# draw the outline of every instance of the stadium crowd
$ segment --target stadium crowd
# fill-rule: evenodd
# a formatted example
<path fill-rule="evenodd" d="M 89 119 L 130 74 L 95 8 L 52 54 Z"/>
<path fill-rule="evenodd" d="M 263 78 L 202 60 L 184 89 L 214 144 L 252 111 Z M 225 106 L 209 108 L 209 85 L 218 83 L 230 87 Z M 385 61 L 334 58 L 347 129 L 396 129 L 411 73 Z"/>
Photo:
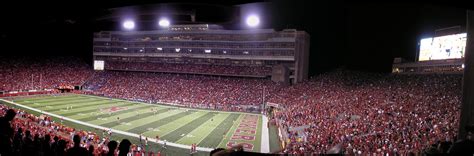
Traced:
<path fill-rule="evenodd" d="M 123 139 L 119 145 L 117 141 L 108 139 L 112 135 L 110 131 L 104 131 L 103 138 L 93 132 L 75 129 L 53 121 L 50 117 L 45 115 L 37 116 L 18 109 L 13 109 L 4 105 L 0 105 L 0 119 L 0 148 L 0 155 L 31 156 L 118 156 L 123 156 L 127 155 L 140 156 L 144 155 L 155 156 L 161 155 L 160 152 L 154 153 L 146 149 L 144 144 L 137 145 L 133 144 L 127 139 Z"/>
<path fill-rule="evenodd" d="M 101 73 L 100 77 L 87 84 L 89 85 L 85 88 L 99 88 L 93 91 L 96 94 L 100 94 L 105 96 L 154 103 L 159 102 L 175 103 L 184 105 L 190 107 L 195 107 L 215 109 L 231 111 L 248 111 L 257 110 L 253 107 L 259 107 L 263 100 L 262 94 L 264 86 L 271 86 L 272 82 L 268 80 L 264 79 L 236 78 L 222 77 L 214 77 L 199 75 L 173 74 L 134 72 L 122 72 L 108 71 Z"/>
<path fill-rule="evenodd" d="M 292 153 L 297 154 L 309 152 L 316 153 L 326 153 L 333 147 L 341 146 L 348 154 L 395 153 L 401 153 L 406 154 L 420 152 L 434 144 L 454 142 L 459 117 L 461 86 L 461 75 L 433 75 L 411 76 L 382 75 L 356 72 L 338 71 L 313 78 L 306 82 L 291 86 L 277 84 L 265 79 L 224 78 L 218 77 L 167 74 L 145 73 L 109 72 L 104 73 L 107 83 L 97 90 L 107 96 L 154 102 L 184 103 L 192 107 L 196 105 L 204 105 L 209 108 L 237 111 L 247 111 L 242 109 L 233 109 L 235 105 L 248 104 L 258 106 L 262 100 L 262 89 L 266 89 L 265 100 L 269 102 L 280 104 L 284 110 L 275 113 L 275 118 L 282 122 L 281 126 L 288 131 L 289 141 L 284 153 Z M 447 152 L 446 146 L 439 152 Z M 300 131 L 293 129 L 303 127 Z"/>
<path fill-rule="evenodd" d="M 184 64 L 162 63 L 153 63 L 149 62 L 145 63 L 135 62 L 112 62 L 110 61 L 105 63 L 105 69 L 120 70 L 150 71 L 154 71 L 174 73 L 178 72 L 179 73 L 189 73 L 204 74 L 227 75 L 237 75 L 260 76 L 267 76 L 271 74 L 271 68 L 262 66 L 242 66 L 220 65 L 194 64 Z"/>
<path fill-rule="evenodd" d="M 459 121 L 461 93 L 461 75 L 433 75 L 411 76 L 381 75 L 356 72 L 336 72 L 321 75 L 309 81 L 275 92 L 268 102 L 283 104 L 284 110 L 275 113 L 275 118 L 283 121 L 281 125 L 288 135 L 290 139 L 284 153 L 300 154 L 305 153 L 326 153 L 333 148 L 345 150 L 346 154 L 373 155 L 398 154 L 407 155 L 411 153 L 416 154 L 423 153 L 425 149 L 432 149 L 431 154 L 446 154 L 450 144 L 455 141 Z M 297 129 L 303 125 L 304 130 Z M 433 152 L 432 145 L 436 147 Z"/>
<path fill-rule="evenodd" d="M 288 137 L 287 144 L 283 152 L 295 154 L 308 153 L 327 153 L 334 147 L 338 147 L 348 154 L 375 155 L 399 153 L 404 155 L 412 153 L 432 152 L 447 153 L 450 145 L 455 142 L 459 120 L 461 95 L 462 75 L 390 75 L 345 71 L 337 71 L 319 75 L 305 82 L 290 86 L 281 85 L 264 78 L 243 78 L 182 74 L 142 72 L 106 71 L 94 73 L 87 65 L 76 63 L 81 61 L 65 58 L 61 60 L 39 61 L 26 60 L 22 61 L 0 61 L 0 90 L 14 90 L 36 88 L 52 88 L 64 85 L 79 85 L 87 81 L 85 88 L 91 89 L 94 94 L 153 103 L 159 102 L 176 103 L 186 106 L 233 111 L 253 111 L 265 101 L 278 104 L 282 108 L 275 112 L 272 120 L 277 121 Z M 13 121 L 15 129 L 29 130 L 30 135 L 43 138 L 52 131 L 62 130 L 68 136 L 68 131 L 62 127 L 40 126 L 37 120 L 22 115 L 20 119 Z M 41 86 L 37 82 L 41 74 Z M 31 86 L 32 74 L 35 83 Z M 62 139 L 73 139 L 57 136 Z"/>
<path fill-rule="evenodd" d="M 54 89 L 60 86 L 65 86 L 69 87 L 77 85 L 81 85 L 93 74 L 92 67 L 89 66 L 84 62 L 76 58 L 70 57 L 64 57 L 46 58 L 42 57 L 30 58 L 18 58 L 0 57 L 0 91 L 36 90 L 45 89 Z"/>

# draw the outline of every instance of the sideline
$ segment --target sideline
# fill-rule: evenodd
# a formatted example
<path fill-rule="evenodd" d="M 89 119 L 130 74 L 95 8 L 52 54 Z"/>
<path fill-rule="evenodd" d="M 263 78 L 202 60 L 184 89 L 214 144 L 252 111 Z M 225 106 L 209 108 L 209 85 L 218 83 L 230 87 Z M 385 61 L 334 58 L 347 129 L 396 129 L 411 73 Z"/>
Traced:
<path fill-rule="evenodd" d="M 262 123 L 261 140 L 261 152 L 264 153 L 268 153 L 270 152 L 269 145 L 269 136 L 268 121 L 268 117 L 266 115 L 262 115 Z"/>
<path fill-rule="evenodd" d="M 69 118 L 54 114 L 37 109 L 27 106 L 22 105 L 14 102 L 2 99 L 0 99 L 0 101 L 6 102 L 17 106 L 37 112 L 45 114 L 65 120 L 79 124 L 102 130 L 110 130 L 115 133 L 124 135 L 132 137 L 139 138 L 139 135 L 137 134 L 127 132 L 108 128 L 96 125 Z M 169 146 L 181 148 L 189 150 L 192 147 L 188 145 L 179 144 L 170 142 L 166 142 L 166 145 Z M 199 147 L 195 149 L 199 151 L 209 152 L 213 150 L 213 148 Z M 148 140 L 156 143 L 163 144 L 164 144 L 164 141 L 160 140 L 158 141 L 154 138 L 149 138 Z"/>

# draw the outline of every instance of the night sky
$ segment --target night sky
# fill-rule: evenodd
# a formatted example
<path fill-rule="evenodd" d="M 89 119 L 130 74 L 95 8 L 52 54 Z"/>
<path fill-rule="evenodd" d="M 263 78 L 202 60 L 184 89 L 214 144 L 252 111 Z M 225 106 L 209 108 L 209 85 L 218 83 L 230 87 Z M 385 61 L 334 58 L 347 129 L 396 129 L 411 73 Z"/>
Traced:
<path fill-rule="evenodd" d="M 254 2 L 269 2 L 273 4 L 264 11 L 265 27 L 280 30 L 286 28 L 294 28 L 307 31 L 311 35 L 310 66 L 310 75 L 342 67 L 349 69 L 378 72 L 390 72 L 393 57 L 403 57 L 414 61 L 417 48 L 417 43 L 422 37 L 431 37 L 436 29 L 459 25 L 464 27 L 466 23 L 466 9 L 473 9 L 468 7 L 467 2 L 461 3 L 444 3 L 372 2 L 349 2 L 341 0 L 319 0 L 314 4 L 302 1 L 253 1 L 224 0 L 218 1 L 192 2 L 199 4 L 213 4 L 208 8 L 221 8 L 217 10 L 197 8 L 197 21 L 221 23 L 235 27 L 236 20 L 231 19 L 236 15 L 229 9 L 233 5 Z M 97 18 L 107 14 L 106 9 L 126 6 L 175 2 L 177 1 L 124 0 L 103 0 L 99 3 L 90 1 L 74 1 L 66 1 L 16 2 L 0 5 L 0 11 L 1 15 L 0 36 L 1 55 L 20 55 L 24 56 L 45 55 L 74 55 L 88 60 L 92 59 L 92 32 L 103 29 L 115 29 L 109 25 L 96 21 Z"/>

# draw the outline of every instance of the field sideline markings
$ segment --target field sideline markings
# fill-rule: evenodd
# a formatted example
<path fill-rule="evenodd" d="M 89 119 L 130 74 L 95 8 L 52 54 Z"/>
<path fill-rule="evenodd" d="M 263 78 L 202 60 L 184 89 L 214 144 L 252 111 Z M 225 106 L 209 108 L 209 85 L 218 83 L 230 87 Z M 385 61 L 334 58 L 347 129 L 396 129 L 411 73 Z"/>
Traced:
<path fill-rule="evenodd" d="M 25 100 L 22 102 L 18 102 L 21 103 L 27 104 L 38 103 L 51 103 L 67 101 L 71 99 L 82 100 L 88 99 L 86 98 L 88 97 L 72 96 L 69 96 L 65 97 L 61 97 L 46 99 L 29 100 Z"/>
<path fill-rule="evenodd" d="M 44 100 L 61 99 L 66 98 L 79 97 L 81 96 L 75 95 L 77 96 L 69 95 L 60 95 L 58 96 L 50 96 L 34 97 L 14 97 L 13 100 L 16 101 L 27 101 Z"/>
<path fill-rule="evenodd" d="M 39 107 L 35 107 L 33 108 L 38 108 L 46 106 L 58 106 L 66 104 L 66 103 L 70 105 L 78 105 L 82 103 L 95 101 L 97 100 L 87 99 L 78 99 L 74 100 L 70 100 L 51 102 L 38 102 L 38 104 L 41 104 L 37 106 Z M 29 105 L 33 105 L 34 104 L 29 104 Z M 37 103 L 33 103 L 35 104 Z"/>
<path fill-rule="evenodd" d="M 150 128 L 151 125 L 154 125 L 165 124 L 161 122 L 168 121 L 169 119 L 169 122 L 174 121 L 177 117 L 178 119 L 183 116 L 188 112 L 181 111 L 176 113 L 174 111 L 173 113 L 175 114 L 169 115 L 165 116 L 167 117 L 162 118 L 159 120 L 152 120 L 152 122 L 149 122 L 140 126 L 133 127 L 129 127 L 131 128 L 126 130 L 126 131 L 134 133 L 141 134 L 145 132 L 147 132 L 142 130 Z M 166 110 L 166 112 L 171 111 L 177 110 L 175 109 L 170 110 L 170 108 L 165 108 L 161 110 Z M 132 121 L 140 120 L 140 118 L 138 118 Z M 151 127 L 151 129 L 152 128 L 156 127 L 155 125 L 154 127 Z M 149 113 L 150 115 L 153 113 Z"/>
<path fill-rule="evenodd" d="M 83 125 L 103 130 L 109 130 L 109 129 L 114 133 L 116 133 L 132 137 L 139 138 L 138 134 L 131 133 L 113 129 L 91 124 L 77 120 L 62 116 L 47 112 L 45 112 L 41 111 L 41 110 L 26 106 L 13 102 L 6 100 L 0 98 L 0 101 L 3 101 L 24 108 L 41 113 L 51 116 L 55 117 L 72 122 Z M 167 146 L 171 146 L 181 148 L 188 150 L 192 147 L 188 145 L 179 144 L 171 142 L 166 142 Z M 213 150 L 213 148 L 199 147 L 195 149 L 199 151 L 209 152 Z M 163 144 L 165 143 L 161 140 L 156 140 L 155 138 L 151 138 L 147 140 L 157 143 L 164 145 Z"/>
<path fill-rule="evenodd" d="M 20 103 L 27 103 L 27 104 L 35 102 L 40 102 L 57 101 L 71 99 L 80 97 L 78 96 L 61 96 L 63 97 L 58 97 L 52 98 L 54 97 L 46 98 L 36 98 L 34 99 L 26 98 L 19 100 L 13 101 Z"/>
<path fill-rule="evenodd" d="M 48 99 L 61 98 L 68 97 L 72 97 L 71 95 L 67 96 L 62 96 L 63 95 L 59 96 L 55 96 L 57 97 L 49 96 L 34 96 L 36 97 L 30 96 L 26 96 L 22 97 L 18 96 L 19 97 L 14 97 L 12 98 L 14 102 L 22 101 L 26 101 L 31 100 L 29 101 L 35 100 Z"/>
<path fill-rule="evenodd" d="M 163 103 L 154 104 L 141 102 L 131 101 L 120 99 L 111 98 L 105 97 L 96 96 L 80 94 L 70 94 L 67 96 L 78 95 L 76 96 L 80 98 L 83 97 L 89 97 L 97 99 L 105 99 L 117 101 L 132 102 L 134 102 L 142 104 L 155 106 L 159 107 L 178 108 L 182 108 L 184 107 L 177 106 L 173 106 L 173 104 L 169 105 L 170 104 L 164 105 L 163 104 Z M 224 113 L 235 114 L 239 115 L 239 118 L 236 120 L 239 121 L 240 119 L 239 125 L 241 122 L 241 120 L 243 114 L 247 114 L 260 116 L 262 115 L 254 113 L 238 112 L 232 112 L 213 110 L 203 109 L 199 109 L 187 108 L 187 109 L 200 111 L 213 112 Z M 222 138 L 220 141 L 219 146 L 226 138 L 230 137 L 228 135 L 230 134 L 227 134 L 233 130 L 231 129 L 235 129 L 236 125 L 234 124 L 233 124 L 230 129 L 230 130 L 226 132 L 226 137 Z M 181 128 L 180 127 L 176 127 L 176 129 L 172 131 L 174 131 L 177 129 Z M 192 133 L 192 132 L 193 131 L 189 132 Z M 168 135 L 168 134 L 169 133 L 165 134 Z M 259 139 L 261 139 L 260 136 Z"/>
<path fill-rule="evenodd" d="M 187 124 L 193 121 L 196 118 L 202 117 L 203 116 L 207 114 L 209 112 L 195 111 L 190 114 L 186 115 L 175 120 L 173 120 L 174 122 L 169 122 L 160 126 L 154 128 L 167 127 L 176 123 L 180 123 L 178 125 L 172 126 L 176 128 L 173 129 L 170 129 L 166 132 L 165 133 L 160 135 L 160 136 L 164 136 Z M 156 135 L 154 131 L 147 131 L 142 134 L 149 133 L 153 133 L 151 134 Z M 179 120 L 184 120 L 184 122 L 175 122 L 178 121 Z M 190 120 L 189 122 L 186 120 Z M 191 120 L 190 119 L 193 119 L 193 120 Z"/>
<path fill-rule="evenodd" d="M 173 140 L 173 142 L 177 142 L 179 139 L 183 138 L 184 136 L 182 137 L 180 136 L 185 133 L 186 132 L 175 132 L 178 130 L 182 130 L 186 131 L 190 129 L 193 128 L 195 128 L 192 130 L 194 130 L 204 123 L 210 119 L 215 117 L 215 116 L 220 113 L 214 112 L 208 112 L 202 116 L 195 118 L 191 121 L 179 127 L 164 135 L 162 136 L 165 138 L 169 135 L 178 134 L 178 136 L 177 140 Z M 185 128 L 188 127 L 189 129 L 182 129 Z M 185 134 L 189 134 L 191 132 L 189 132 Z M 193 127 L 190 127 L 188 126 L 192 126 Z M 201 122 L 203 123 L 198 123 Z M 196 124 L 197 123 L 199 124 Z M 180 133 L 182 134 L 179 134 Z"/>
<path fill-rule="evenodd" d="M 235 122 L 226 134 L 224 138 L 222 138 L 222 139 L 218 145 L 216 146 L 218 147 L 222 147 L 220 146 L 225 139 L 226 141 L 226 139 L 228 136 L 230 141 L 231 136 L 232 138 L 232 133 L 234 133 L 232 130 L 235 126 L 235 130 L 241 122 L 243 118 L 244 114 L 241 114 L 237 120 L 236 119 L 237 123 L 236 125 Z M 233 132 L 231 133 L 229 132 Z"/>
<path fill-rule="evenodd" d="M 73 109 L 79 109 L 93 107 L 99 105 L 107 105 L 115 103 L 116 102 L 99 101 L 91 101 L 91 102 L 80 104 L 76 104 L 72 105 L 68 104 L 65 103 L 61 105 L 49 106 L 50 107 L 54 107 L 50 109 L 43 109 L 41 110 L 48 111 L 53 111 L 53 112 L 62 110 L 67 107 L 72 106 L 74 106 Z M 39 109 L 44 107 L 37 107 Z"/>
<path fill-rule="evenodd" d="M 79 112 L 87 110 L 91 110 L 92 107 L 93 109 L 92 110 L 96 110 L 97 108 L 97 111 L 103 108 L 105 108 L 109 106 L 113 106 L 112 107 L 117 104 L 121 104 L 119 106 L 126 104 L 124 103 L 109 102 L 105 101 L 95 101 L 97 102 L 92 102 L 96 104 L 97 105 L 90 105 L 83 107 L 78 107 L 81 105 L 72 105 L 75 106 L 79 106 L 77 107 L 73 107 L 73 109 L 66 112 L 62 111 L 67 107 L 64 107 L 69 105 L 65 104 L 61 106 L 59 110 L 53 111 L 51 112 L 56 112 L 60 113 L 59 114 L 66 113 L 64 114 L 70 113 Z M 61 113 L 58 112 L 62 112 L 63 113 Z"/>
<path fill-rule="evenodd" d="M 83 116 L 75 115 L 69 116 L 72 118 L 77 119 L 83 121 L 80 119 L 91 117 L 96 117 L 95 121 L 96 119 L 97 121 L 97 118 L 100 114 L 101 116 L 102 111 L 100 111 L 100 109 L 96 111 L 92 111 L 88 113 L 93 115 L 85 116 L 84 118 Z M 120 111 L 113 112 L 114 114 L 114 115 L 121 112 L 125 110 L 136 108 L 138 108 L 133 105 L 131 106 L 125 106 L 121 105 L 123 106 L 116 106 L 119 107 L 125 107 L 127 108 Z M 85 108 L 91 108 L 89 107 L 82 107 Z M 108 113 L 104 113 L 107 115 L 108 115 Z M 133 107 L 131 108 L 128 107 Z M 112 107 L 114 107 L 113 105 Z"/>
<path fill-rule="evenodd" d="M 261 141 L 260 152 L 265 153 L 269 153 L 270 151 L 269 133 L 268 124 L 268 118 L 264 115 L 261 116 L 262 120 L 261 127 L 262 125 L 261 132 Z"/>
<path fill-rule="evenodd" d="M 162 102 L 158 103 L 148 103 L 136 101 L 132 101 L 142 104 L 151 105 L 163 107 L 172 108 L 178 108 L 191 110 L 202 111 L 215 112 L 224 113 L 228 113 L 241 114 L 258 115 L 262 115 L 257 113 L 239 112 L 233 112 L 223 111 L 207 109 L 199 109 L 187 107 L 172 106 L 174 105 L 171 103 Z M 92 95 L 78 94 L 77 95 L 93 97 L 98 98 L 109 99 L 109 98 L 97 96 Z M 122 101 L 128 101 L 126 100 L 120 99 L 116 99 Z M 165 105 L 165 104 L 169 104 L 170 105 Z"/>
<path fill-rule="evenodd" d="M 168 110 L 167 111 L 158 113 L 155 117 L 155 115 L 146 116 L 146 117 L 135 120 L 133 120 L 127 123 L 137 122 L 139 120 L 143 120 L 143 122 L 140 122 L 128 127 L 126 127 L 124 128 L 126 129 L 120 128 L 124 126 L 119 125 L 111 127 L 113 128 L 122 130 L 127 131 L 134 128 L 141 126 L 146 125 L 153 122 L 157 120 L 160 120 L 167 117 L 177 114 L 182 112 L 182 111 L 174 109 L 175 110 Z M 156 120 L 147 120 L 151 118 L 153 118 Z M 159 110 L 166 110 L 165 108 L 161 109 Z M 149 111 L 148 113 L 154 113 L 150 111 Z M 133 116 L 129 117 L 126 118 L 128 118 L 135 117 Z M 124 119 L 126 119 L 125 117 Z M 104 125 L 103 123 L 102 125 Z"/>
<path fill-rule="evenodd" d="M 199 143 L 199 146 L 210 147 L 217 147 L 220 143 L 223 138 L 225 138 L 225 136 L 230 128 L 233 126 L 240 116 L 241 115 L 235 114 L 230 114 L 230 117 L 224 120 L 225 123 L 222 123 L 215 128 L 211 133 L 214 134 L 219 134 L 217 135 L 208 135 L 204 140 Z"/>
<path fill-rule="evenodd" d="M 73 111 L 69 112 L 70 111 L 66 112 L 60 112 L 59 114 L 67 116 L 70 116 L 75 115 L 79 113 L 87 113 L 89 111 L 104 109 L 108 109 L 114 107 L 126 106 L 128 104 L 124 103 L 118 103 L 116 104 L 118 105 L 114 104 L 101 105 L 96 108 L 80 109 L 80 107 L 78 111 L 78 109 L 73 109 Z M 56 112 L 58 112 L 57 110 Z"/>
<path fill-rule="evenodd" d="M 95 116 L 91 116 L 82 118 L 78 118 L 79 120 L 88 122 L 91 121 L 97 120 L 99 118 L 104 118 L 109 117 L 107 113 L 100 112 L 96 114 L 99 114 Z M 149 106 L 135 105 L 137 106 L 133 106 L 133 108 L 128 108 L 128 109 L 115 112 L 113 113 L 117 113 L 116 115 L 124 114 L 145 108 L 145 109 L 150 107 Z"/>
<path fill-rule="evenodd" d="M 68 100 L 54 101 L 40 101 L 42 102 L 35 101 L 31 103 L 28 103 L 18 102 L 25 105 L 27 105 L 42 104 L 39 106 L 50 105 L 56 105 L 64 103 L 76 103 L 84 101 L 93 101 L 90 99 L 66 99 Z"/>
<path fill-rule="evenodd" d="M 195 142 L 196 144 L 197 145 L 209 135 L 210 135 L 211 132 L 218 127 L 218 125 L 222 124 L 223 121 L 231 116 L 230 114 L 226 114 L 220 113 L 215 116 L 222 115 L 226 115 L 226 117 L 222 119 L 218 124 L 211 129 L 208 129 L 207 135 L 204 136 L 199 139 L 199 141 Z M 209 120 L 207 121 L 203 124 L 200 126 L 196 128 L 192 131 L 187 134 L 190 134 L 201 129 L 198 129 L 203 125 L 205 125 Z M 182 138 L 175 142 L 182 142 L 180 141 L 186 138 L 184 137 Z M 214 120 L 215 121 L 210 121 L 212 122 L 216 121 Z M 204 133 L 206 133 L 205 131 Z"/>

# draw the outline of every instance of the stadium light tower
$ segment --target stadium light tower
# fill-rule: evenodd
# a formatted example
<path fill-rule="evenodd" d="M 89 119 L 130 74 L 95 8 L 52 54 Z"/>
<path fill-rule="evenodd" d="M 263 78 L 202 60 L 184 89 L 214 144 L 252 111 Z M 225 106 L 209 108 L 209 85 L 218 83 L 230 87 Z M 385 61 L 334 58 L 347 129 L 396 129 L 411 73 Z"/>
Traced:
<path fill-rule="evenodd" d="M 249 27 L 256 27 L 260 24 L 260 20 L 258 16 L 254 15 L 251 15 L 247 17 L 246 22 Z"/>
<path fill-rule="evenodd" d="M 158 26 L 165 28 L 169 27 L 170 23 L 171 22 L 167 19 L 161 19 L 158 24 L 160 25 Z"/>
<path fill-rule="evenodd" d="M 128 30 L 131 30 L 135 28 L 135 22 L 131 20 L 128 20 L 123 22 L 123 27 Z"/>

